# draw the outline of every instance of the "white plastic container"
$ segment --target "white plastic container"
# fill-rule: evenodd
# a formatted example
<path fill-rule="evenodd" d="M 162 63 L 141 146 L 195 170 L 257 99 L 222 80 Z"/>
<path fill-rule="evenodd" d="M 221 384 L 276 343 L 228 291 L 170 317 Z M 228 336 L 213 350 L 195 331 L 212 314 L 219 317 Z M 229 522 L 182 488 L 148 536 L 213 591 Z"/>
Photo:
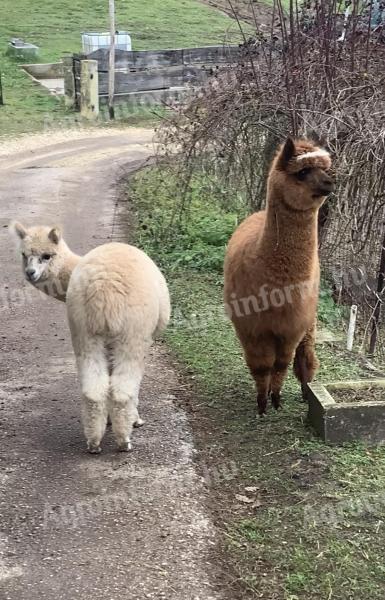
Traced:
<path fill-rule="evenodd" d="M 94 32 L 84 32 L 82 35 L 82 46 L 84 54 L 88 54 L 101 48 L 110 48 L 110 32 L 104 32 L 100 33 Z M 116 32 L 115 41 L 116 49 L 125 50 L 129 51 L 132 49 L 131 38 L 128 32 Z"/>

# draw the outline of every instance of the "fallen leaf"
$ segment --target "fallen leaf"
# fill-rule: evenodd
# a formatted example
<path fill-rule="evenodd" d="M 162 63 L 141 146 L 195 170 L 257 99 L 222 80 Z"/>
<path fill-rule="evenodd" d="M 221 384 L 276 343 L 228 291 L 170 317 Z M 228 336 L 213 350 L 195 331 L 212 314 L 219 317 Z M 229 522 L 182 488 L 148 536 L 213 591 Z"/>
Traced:
<path fill-rule="evenodd" d="M 254 502 L 254 499 L 248 497 L 243 495 L 238 495 L 238 494 L 234 497 L 239 501 L 248 504 L 250 504 Z"/>

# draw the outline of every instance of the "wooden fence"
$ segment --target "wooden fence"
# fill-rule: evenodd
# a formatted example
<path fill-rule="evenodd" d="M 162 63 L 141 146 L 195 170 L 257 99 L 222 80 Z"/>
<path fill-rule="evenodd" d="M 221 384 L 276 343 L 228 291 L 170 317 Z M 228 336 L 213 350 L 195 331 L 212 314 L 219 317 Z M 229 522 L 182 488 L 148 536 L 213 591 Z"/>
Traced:
<path fill-rule="evenodd" d="M 129 51 L 115 50 L 115 102 L 132 107 L 145 104 L 167 103 L 167 101 L 184 97 L 189 90 L 202 86 L 208 79 L 222 70 L 228 69 L 238 61 L 241 49 L 237 46 L 211 46 L 199 48 L 187 48 L 171 50 L 147 51 Z M 71 106 L 76 110 L 80 110 L 84 116 L 92 118 L 97 116 L 101 105 L 107 102 L 109 53 L 107 49 L 100 49 L 87 55 L 76 54 L 63 59 L 65 75 L 65 94 L 67 106 Z"/>

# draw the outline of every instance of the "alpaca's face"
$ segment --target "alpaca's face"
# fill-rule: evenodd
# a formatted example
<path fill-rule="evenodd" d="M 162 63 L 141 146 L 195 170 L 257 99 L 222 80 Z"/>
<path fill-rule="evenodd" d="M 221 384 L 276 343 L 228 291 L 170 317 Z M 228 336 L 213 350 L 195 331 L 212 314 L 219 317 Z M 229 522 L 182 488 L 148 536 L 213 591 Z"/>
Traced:
<path fill-rule="evenodd" d="M 33 285 L 37 287 L 41 284 L 50 280 L 56 279 L 60 270 L 62 261 L 60 255 L 61 234 L 58 228 L 40 227 L 32 227 L 28 229 L 24 228 L 20 223 L 13 223 L 12 229 L 17 238 L 18 244 L 22 257 L 23 271 L 27 280 Z"/>
<path fill-rule="evenodd" d="M 281 150 L 277 158 L 275 168 L 271 175 L 275 194 L 282 198 L 285 205 L 295 211 L 306 211 L 310 209 L 317 209 L 321 206 L 325 199 L 334 189 L 334 184 L 329 172 L 331 162 L 329 154 L 324 150 L 306 141 L 302 141 L 295 143 L 289 139 Z"/>
<path fill-rule="evenodd" d="M 286 189 L 285 198 L 286 202 L 293 208 L 299 210 L 306 210 L 310 208 L 319 208 L 324 201 L 326 196 L 332 192 L 334 188 L 333 182 L 330 176 L 322 169 L 318 167 L 306 167 L 295 173 L 286 176 L 284 185 Z"/>

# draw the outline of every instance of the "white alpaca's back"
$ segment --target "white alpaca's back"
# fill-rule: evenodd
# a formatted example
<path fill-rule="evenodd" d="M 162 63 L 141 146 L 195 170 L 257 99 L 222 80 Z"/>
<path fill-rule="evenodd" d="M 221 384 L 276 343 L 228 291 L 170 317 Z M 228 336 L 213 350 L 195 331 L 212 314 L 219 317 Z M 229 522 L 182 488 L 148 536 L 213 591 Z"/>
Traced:
<path fill-rule="evenodd" d="M 104 434 L 108 415 L 120 450 L 128 450 L 131 446 L 130 436 L 133 427 L 143 424 L 138 412 L 138 394 L 144 370 L 145 358 L 154 337 L 166 327 L 170 316 L 170 301 L 166 281 L 154 262 L 141 250 L 125 244 L 111 243 L 96 248 L 80 259 L 71 276 L 66 299 L 68 317 L 83 396 L 83 421 L 89 452 L 99 452 L 101 440 Z"/>
<path fill-rule="evenodd" d="M 170 316 L 170 299 L 165 279 L 156 265 L 145 253 L 135 247 L 119 243 L 110 243 L 96 248 L 80 259 L 71 276 L 67 294 L 67 311 L 89 334 L 102 336 L 109 340 L 115 338 L 131 339 L 133 343 L 140 343 L 141 338 L 151 338 L 166 327 Z"/>

